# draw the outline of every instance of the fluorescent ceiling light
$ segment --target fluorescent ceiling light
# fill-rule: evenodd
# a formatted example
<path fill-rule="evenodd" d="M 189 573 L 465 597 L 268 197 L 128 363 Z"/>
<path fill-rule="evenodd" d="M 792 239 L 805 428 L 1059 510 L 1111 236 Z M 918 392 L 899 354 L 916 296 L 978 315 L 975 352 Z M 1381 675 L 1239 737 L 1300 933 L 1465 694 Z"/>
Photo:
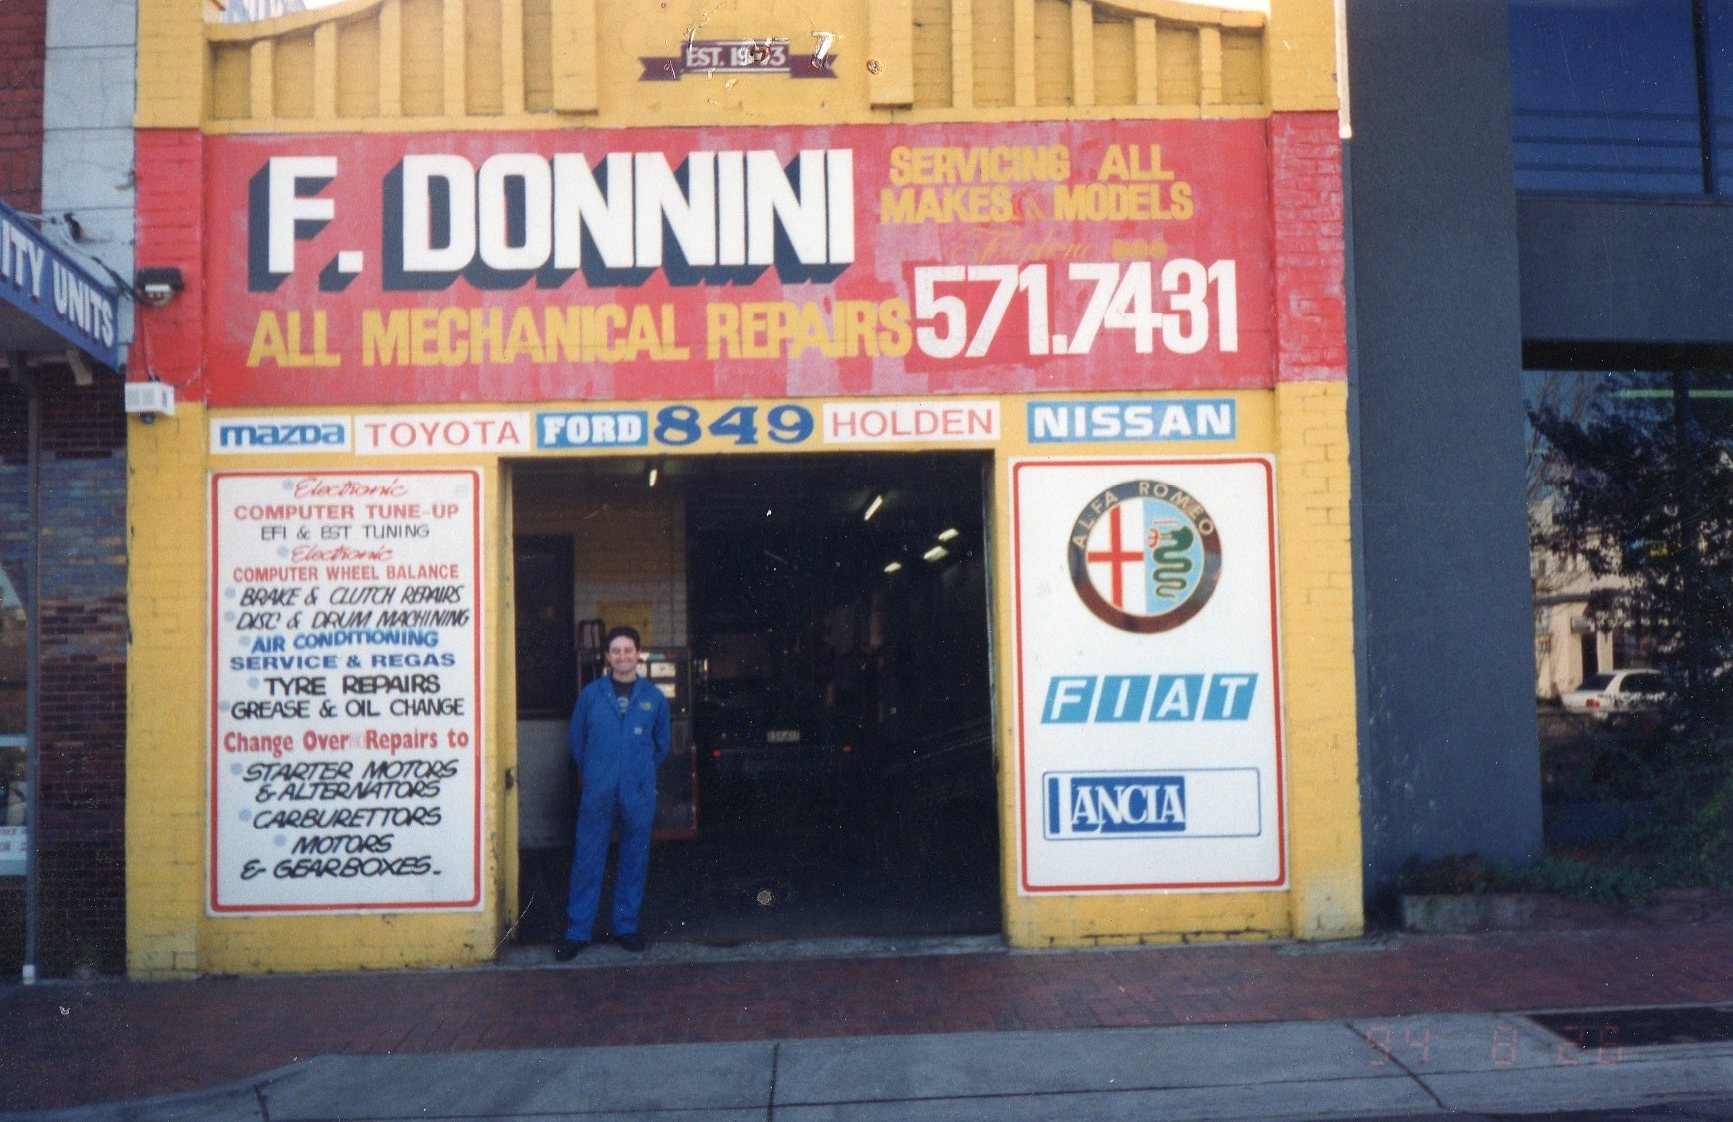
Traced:
<path fill-rule="evenodd" d="M 937 540 L 944 542 L 951 541 L 959 536 L 959 532 L 955 527 L 950 527 L 940 532 L 937 536 Z"/>
<path fill-rule="evenodd" d="M 923 553 L 923 559 L 929 562 L 932 562 L 940 560 L 948 555 L 949 551 L 942 546 L 935 546 Z"/>
<path fill-rule="evenodd" d="M 877 512 L 883 504 L 884 498 L 882 494 L 877 494 L 873 499 L 866 510 L 863 516 L 863 521 L 869 521 Z"/>
<path fill-rule="evenodd" d="M 904 567 L 900 561 L 893 561 L 884 566 L 883 571 L 888 574 L 900 571 Z"/>

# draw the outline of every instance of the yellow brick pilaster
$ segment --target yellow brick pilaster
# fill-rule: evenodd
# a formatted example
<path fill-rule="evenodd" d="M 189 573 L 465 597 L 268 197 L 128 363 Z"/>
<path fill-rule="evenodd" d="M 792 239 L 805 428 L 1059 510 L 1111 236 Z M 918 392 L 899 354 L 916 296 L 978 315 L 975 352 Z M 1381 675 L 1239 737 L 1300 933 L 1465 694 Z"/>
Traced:
<path fill-rule="evenodd" d="M 205 742 L 207 640 L 205 607 L 206 535 L 203 479 L 205 414 L 198 404 L 182 401 L 174 416 L 156 417 L 152 423 L 129 417 L 128 553 L 129 615 L 126 835 L 128 966 L 134 976 L 181 976 L 197 972 L 204 878 L 205 771 L 202 746 Z"/>
<path fill-rule="evenodd" d="M 1362 930 L 1361 838 L 1352 603 L 1352 568 L 1346 383 L 1329 381 L 1284 384 L 1276 389 L 1278 550 L 1280 560 L 1283 687 L 1289 817 L 1291 930 L 1296 938 L 1318 939 L 1354 936 Z"/>
<path fill-rule="evenodd" d="M 138 48 L 136 126 L 142 128 L 197 127 L 201 122 L 207 89 L 204 28 L 199 4 L 180 0 L 138 0 Z"/>
<path fill-rule="evenodd" d="M 1272 0 L 1265 49 L 1270 104 L 1273 111 L 1335 110 L 1338 106 L 1336 44 L 1336 0 Z"/>

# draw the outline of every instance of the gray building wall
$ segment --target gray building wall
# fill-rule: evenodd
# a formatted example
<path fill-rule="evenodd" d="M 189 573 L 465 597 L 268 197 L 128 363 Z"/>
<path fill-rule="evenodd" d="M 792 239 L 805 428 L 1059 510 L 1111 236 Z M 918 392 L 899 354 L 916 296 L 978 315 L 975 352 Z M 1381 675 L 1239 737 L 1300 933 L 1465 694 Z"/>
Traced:
<path fill-rule="evenodd" d="M 60 222 L 49 227 L 69 248 L 102 261 L 124 279 L 134 275 L 134 120 L 136 101 L 137 10 L 135 0 L 49 0 L 47 18 L 43 146 L 42 213 Z M 125 342 L 132 337 L 132 303 L 121 300 L 119 338 Z M 81 232 L 75 239 L 64 215 L 71 213 Z"/>
<path fill-rule="evenodd" d="M 1352 133 L 1346 154 L 1350 220 L 1351 390 L 1359 567 L 1356 614 L 1361 672 L 1361 782 L 1367 887 L 1374 895 L 1390 887 L 1405 860 L 1476 851 L 1509 862 L 1526 862 L 1541 852 L 1541 817 L 1525 499 L 1516 199 L 1513 182 L 1505 8 L 1501 0 L 1347 0 Z"/>
<path fill-rule="evenodd" d="M 1600 342 L 1624 344 L 1727 344 L 1733 341 L 1733 207 L 1710 199 L 1650 200 L 1526 197 L 1518 203 L 1523 335 L 1530 342 Z"/>

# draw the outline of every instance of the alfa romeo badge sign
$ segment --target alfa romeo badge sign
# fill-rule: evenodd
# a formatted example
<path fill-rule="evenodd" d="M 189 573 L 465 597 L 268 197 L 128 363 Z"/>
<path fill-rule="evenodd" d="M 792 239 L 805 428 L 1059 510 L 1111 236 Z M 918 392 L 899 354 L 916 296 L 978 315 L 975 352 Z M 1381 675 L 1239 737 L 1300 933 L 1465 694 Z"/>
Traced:
<path fill-rule="evenodd" d="M 1219 577 L 1221 557 L 1218 534 L 1206 509 L 1182 489 L 1157 479 L 1137 479 L 1113 485 L 1089 501 L 1073 524 L 1067 563 L 1077 595 L 1097 618 L 1121 630 L 1144 633 L 1167 631 L 1193 618 L 1208 602 Z"/>
<path fill-rule="evenodd" d="M 1012 464 L 1015 558 L 1020 890 L 1023 894 L 1284 888 L 1287 881 L 1272 464 L 1265 456 L 1240 458 L 1027 460 Z"/>

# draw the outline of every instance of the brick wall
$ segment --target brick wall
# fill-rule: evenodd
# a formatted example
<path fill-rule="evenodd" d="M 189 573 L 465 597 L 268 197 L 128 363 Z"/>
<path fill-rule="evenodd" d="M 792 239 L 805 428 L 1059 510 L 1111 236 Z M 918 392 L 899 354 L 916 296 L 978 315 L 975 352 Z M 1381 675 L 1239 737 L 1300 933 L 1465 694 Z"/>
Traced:
<path fill-rule="evenodd" d="M 1338 120 L 1335 113 L 1277 113 L 1269 121 L 1272 216 L 1274 220 L 1274 261 L 1277 298 L 1278 382 L 1345 380 L 1347 373 L 1344 222 L 1341 142 L 1338 137 Z"/>
<path fill-rule="evenodd" d="M 42 168 L 43 94 L 46 24 L 46 0 L 11 0 L 0 4 L 0 197 L 19 210 L 33 212 L 40 209 Z"/>
<path fill-rule="evenodd" d="M 1343 199 L 1341 146 L 1334 112 L 1277 113 L 1270 119 L 1271 183 L 1276 291 L 1277 369 L 1278 555 L 1281 559 L 1284 731 L 1289 807 L 1292 935 L 1299 938 L 1338 938 L 1356 934 L 1363 925 L 1352 591 Z"/>
<path fill-rule="evenodd" d="M 25 513 L 28 495 L 27 430 L 27 400 L 23 392 L 15 388 L 8 379 L 0 378 L 0 565 L 22 598 L 30 595 L 25 583 L 31 533 Z M 15 976 L 23 955 L 25 911 L 24 877 L 18 876 L 0 876 L 0 971 Z M 15 734 L 24 731 L 20 722 L 10 716 L 0 733 Z M 18 673 L 17 668 L 7 667 L 9 679 Z"/>
<path fill-rule="evenodd" d="M 204 299 L 192 297 L 203 292 L 204 229 L 200 192 L 186 189 L 186 185 L 200 183 L 203 176 L 203 138 L 193 130 L 140 129 L 135 136 L 136 167 L 149 170 L 140 179 L 136 201 L 137 221 L 136 260 L 149 264 L 175 264 L 182 270 L 187 296 L 138 317 L 134 342 L 129 355 L 129 376 L 147 375 L 175 385 L 180 400 L 202 399 L 202 343 Z"/>
<path fill-rule="evenodd" d="M 0 559 L 27 604 L 39 605 L 39 784 L 33 808 L 40 881 L 39 969 L 48 976 L 63 976 L 88 968 L 111 973 L 125 968 L 124 852 L 126 592 L 125 503 L 126 432 L 119 382 L 106 378 L 89 387 L 75 387 L 65 370 L 44 369 L 42 376 L 41 505 L 42 586 L 39 594 L 27 586 L 29 535 L 27 434 L 28 398 L 10 386 L 0 393 Z M 23 883 L 9 877 L 0 888 L 0 968 L 14 970 L 22 957 Z"/>

